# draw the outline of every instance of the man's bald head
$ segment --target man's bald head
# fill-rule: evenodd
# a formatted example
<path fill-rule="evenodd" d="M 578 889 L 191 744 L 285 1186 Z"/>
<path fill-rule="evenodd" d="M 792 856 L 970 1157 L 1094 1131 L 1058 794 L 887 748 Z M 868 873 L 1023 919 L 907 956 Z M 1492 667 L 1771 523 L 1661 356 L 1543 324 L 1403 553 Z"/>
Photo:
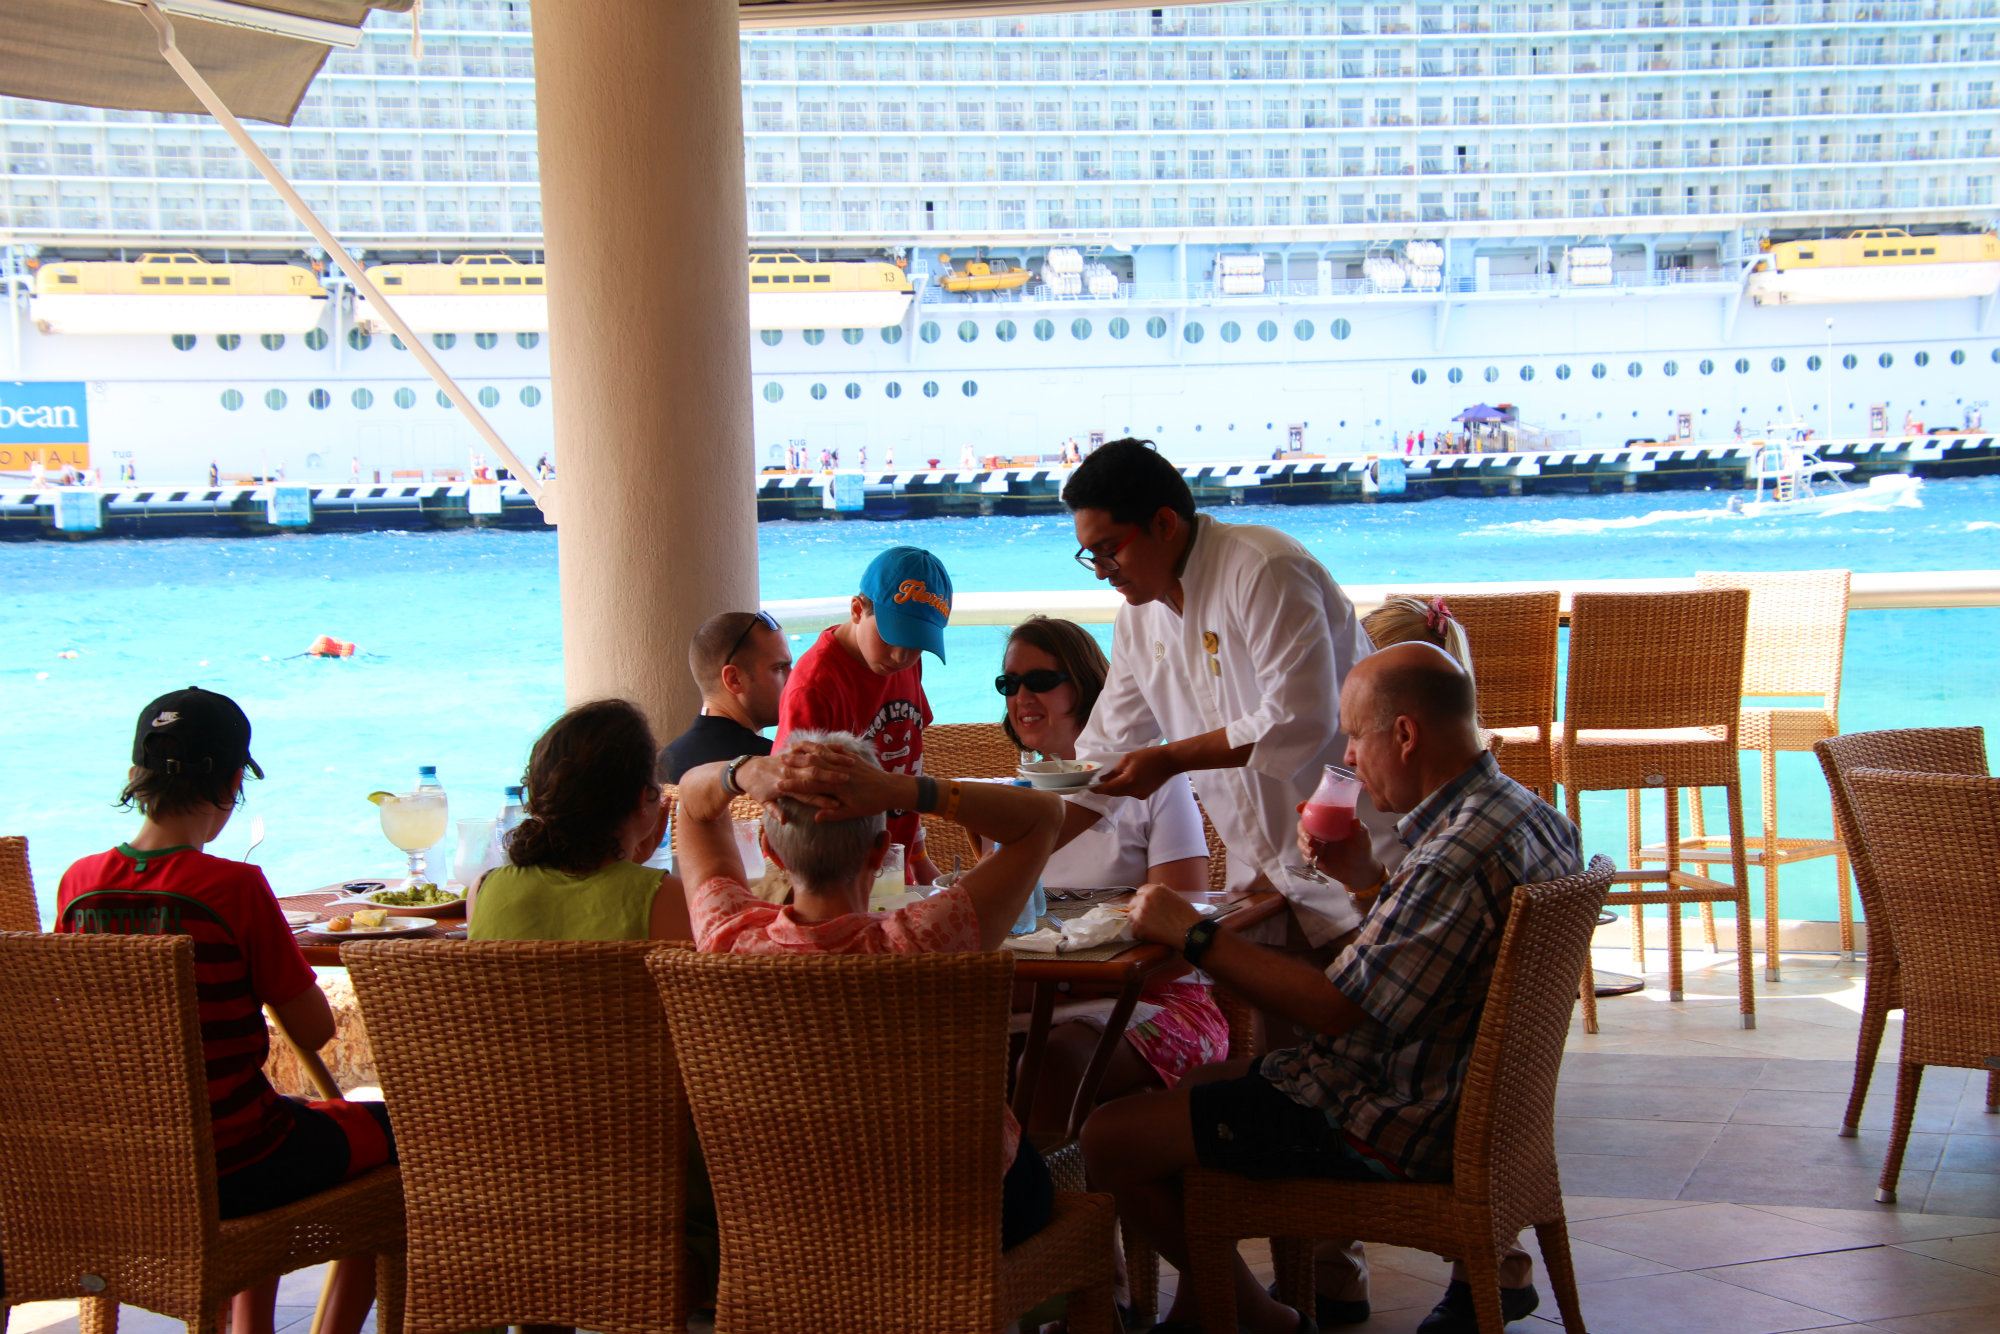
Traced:
<path fill-rule="evenodd" d="M 1447 652 L 1429 643 L 1413 641 L 1387 647 L 1361 660 L 1349 674 L 1349 688 L 1356 691 L 1354 701 L 1358 713 L 1374 728 L 1389 728 L 1398 716 L 1414 717 L 1439 739 L 1465 743 L 1477 750 L 1476 696 L 1473 679 Z"/>

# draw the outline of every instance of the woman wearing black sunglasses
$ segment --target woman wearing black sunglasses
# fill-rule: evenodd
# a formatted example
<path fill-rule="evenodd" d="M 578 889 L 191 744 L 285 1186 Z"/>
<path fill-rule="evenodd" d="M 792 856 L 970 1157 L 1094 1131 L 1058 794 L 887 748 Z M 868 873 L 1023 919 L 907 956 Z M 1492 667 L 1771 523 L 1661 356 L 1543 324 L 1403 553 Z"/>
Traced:
<path fill-rule="evenodd" d="M 1079 889 L 1159 883 L 1187 894 L 1207 889 L 1207 849 L 1199 811 L 1186 776 L 1176 776 L 1147 799 L 1118 799 L 1106 815 L 1052 855 L 1041 878 L 1048 888 Z M 1107 657 L 1088 631 L 1071 621 L 1035 616 L 1013 629 L 995 687 L 1005 699 L 1004 729 L 1015 745 L 1050 758 L 1076 759 L 1076 740 L 1101 691 L 1108 671 Z M 1100 1088 L 1101 1100 L 1144 1089 L 1172 1087 L 1191 1068 L 1227 1056 L 1228 1028 L 1206 984 L 1185 981 L 1164 984 L 1144 996 Z M 1097 1024 L 1075 1020 L 1052 1029 L 1029 1123 L 1029 1133 L 1062 1131 L 1076 1087 L 1097 1044 Z"/>

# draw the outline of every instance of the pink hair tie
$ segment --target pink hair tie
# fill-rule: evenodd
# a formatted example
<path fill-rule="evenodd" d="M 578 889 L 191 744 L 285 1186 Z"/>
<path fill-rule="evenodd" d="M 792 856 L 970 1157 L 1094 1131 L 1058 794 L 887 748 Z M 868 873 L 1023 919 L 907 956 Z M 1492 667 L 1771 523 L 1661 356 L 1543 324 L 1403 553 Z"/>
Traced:
<path fill-rule="evenodd" d="M 1451 614 L 1445 601 L 1441 595 L 1431 599 L 1426 616 L 1426 626 L 1432 632 L 1438 634 L 1444 633 L 1445 626 L 1451 619 Z"/>

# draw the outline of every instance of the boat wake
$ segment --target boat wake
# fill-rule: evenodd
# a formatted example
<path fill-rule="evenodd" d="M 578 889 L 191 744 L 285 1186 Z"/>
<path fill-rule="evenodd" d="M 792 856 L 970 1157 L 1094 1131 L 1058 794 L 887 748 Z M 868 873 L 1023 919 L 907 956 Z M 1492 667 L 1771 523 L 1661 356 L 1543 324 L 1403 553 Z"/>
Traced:
<path fill-rule="evenodd" d="M 1679 522 L 1705 522 L 1742 517 L 1723 509 L 1696 509 L 1692 510 L 1659 510 L 1640 515 L 1609 518 L 1564 518 L 1522 521 L 1483 527 L 1475 531 L 1485 534 L 1507 533 L 1552 536 L 1585 536 Z"/>

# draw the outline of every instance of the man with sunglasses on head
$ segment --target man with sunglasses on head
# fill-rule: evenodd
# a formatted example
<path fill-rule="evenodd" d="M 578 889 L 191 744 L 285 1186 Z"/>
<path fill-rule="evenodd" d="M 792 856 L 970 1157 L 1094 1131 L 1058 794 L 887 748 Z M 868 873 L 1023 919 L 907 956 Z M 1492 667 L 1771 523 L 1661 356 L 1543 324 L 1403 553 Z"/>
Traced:
<path fill-rule="evenodd" d="M 661 782 L 678 783 L 686 771 L 714 762 L 770 754 L 774 744 L 760 732 L 779 723 L 779 702 L 794 664 L 785 633 L 776 619 L 762 610 L 725 612 L 706 620 L 692 639 L 688 652 L 689 669 L 702 695 L 702 711 L 687 730 L 664 747 L 658 757 L 657 774 Z"/>

